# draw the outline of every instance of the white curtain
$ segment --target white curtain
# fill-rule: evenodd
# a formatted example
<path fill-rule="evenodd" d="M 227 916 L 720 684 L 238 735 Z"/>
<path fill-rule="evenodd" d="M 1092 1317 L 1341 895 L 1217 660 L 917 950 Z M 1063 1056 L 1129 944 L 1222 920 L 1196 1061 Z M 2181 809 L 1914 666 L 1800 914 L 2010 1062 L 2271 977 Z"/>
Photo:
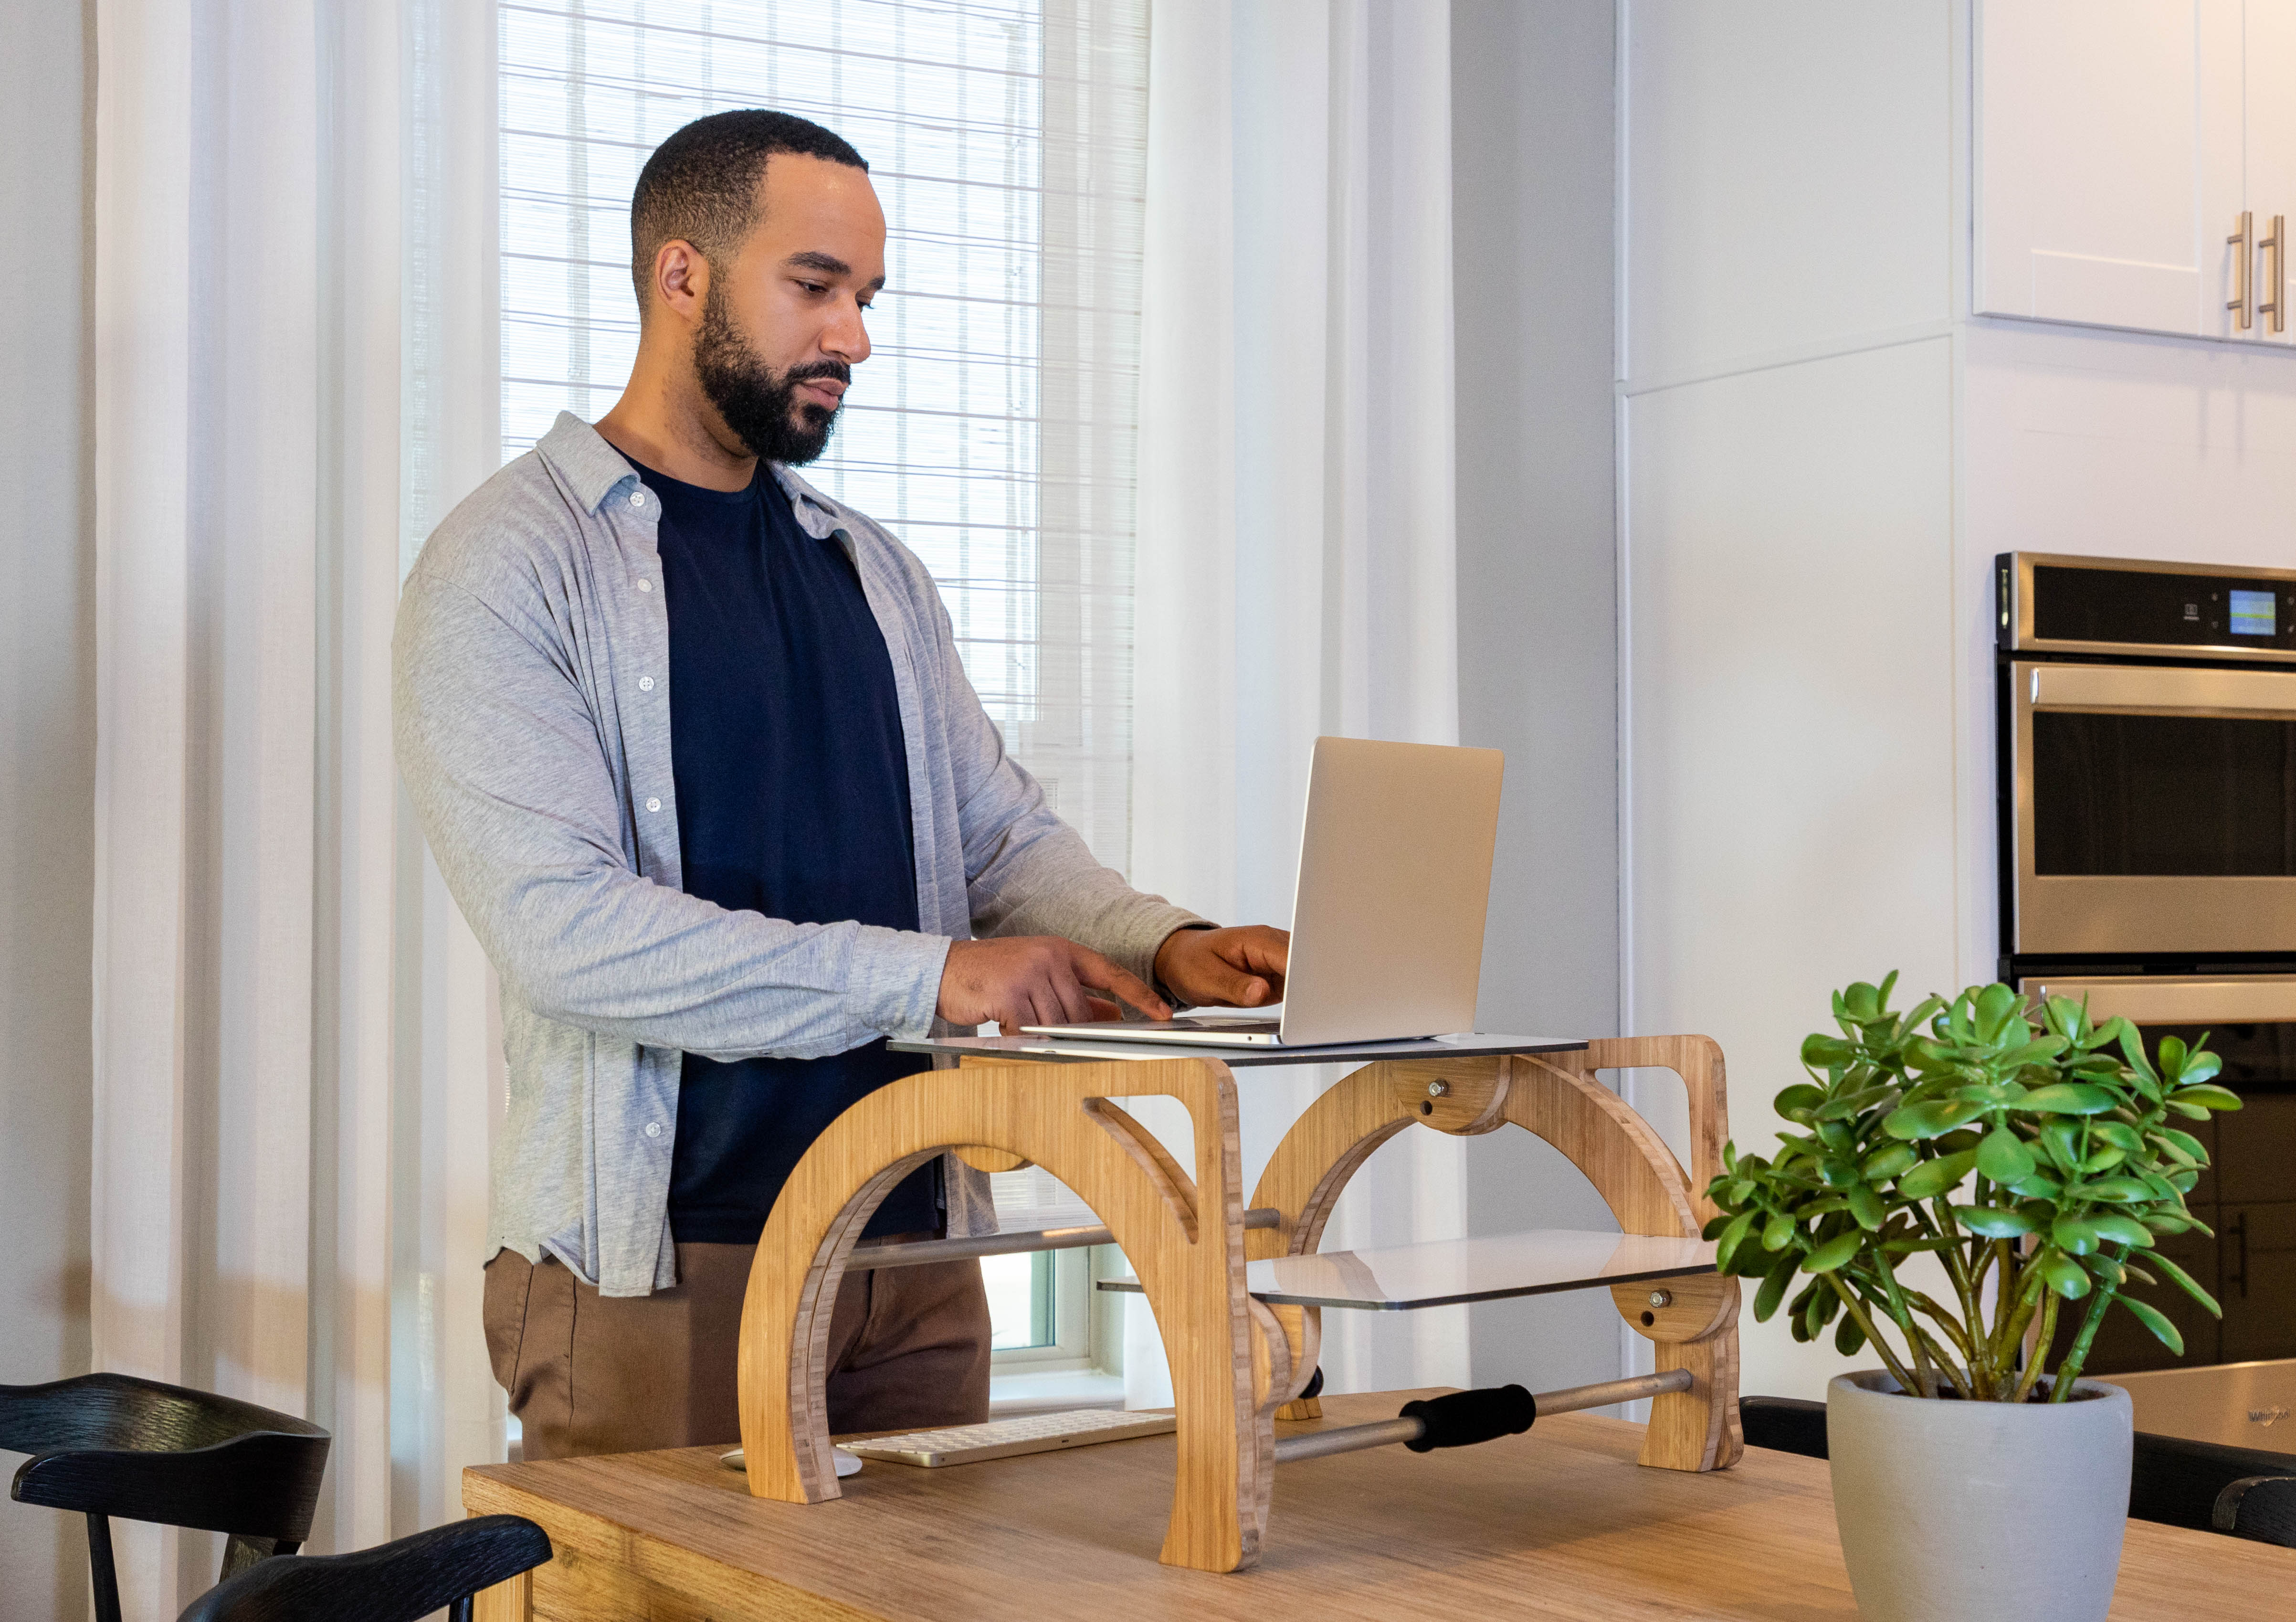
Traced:
<path fill-rule="evenodd" d="M 426 524 L 494 465 L 492 374 L 458 377 L 456 355 L 492 356 L 492 10 L 443 0 L 98 0 L 94 411 L 98 651 L 92 1328 L 94 1365 L 225 1392 L 316 1419 L 335 1433 L 314 1549 L 366 1545 L 458 1512 L 457 1469 L 499 1448 L 499 1401 L 487 1375 L 476 1307 L 492 1089 L 486 968 L 413 834 L 389 753 L 389 642 L 403 530 Z M 168 1617 L 215 1579 L 217 1538 L 115 1523 L 128 1613 Z M 442 186 L 441 151 L 482 154 L 477 189 Z"/>
<path fill-rule="evenodd" d="M 1144 304 L 1140 523 L 1136 591 L 1133 880 L 1226 921 L 1288 921 L 1310 743 L 1318 733 L 1456 743 L 1448 0 L 1158 0 L 1152 17 Z M 1325 1247 L 1404 1244 L 1464 1233 L 1464 1162 L 1459 1140 L 1413 1132 L 1380 1151 L 1341 1199 Z M 1325 1313 L 1324 1368 L 1334 1390 L 1468 1380 L 1464 1308 L 1396 1315 Z M 1333 1074 L 1308 1066 L 1242 1073 L 1246 1195 L 1281 1133 Z M 1149 1336 L 1127 1337 L 1134 1398 L 1156 1394 L 1141 1363 Z"/>

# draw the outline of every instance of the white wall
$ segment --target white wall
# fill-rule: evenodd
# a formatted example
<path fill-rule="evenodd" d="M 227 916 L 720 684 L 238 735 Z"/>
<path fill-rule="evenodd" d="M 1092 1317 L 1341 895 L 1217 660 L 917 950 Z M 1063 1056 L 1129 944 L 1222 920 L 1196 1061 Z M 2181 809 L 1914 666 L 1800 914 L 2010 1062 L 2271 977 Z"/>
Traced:
<path fill-rule="evenodd" d="M 1721 1042 L 1729 1066 L 1731 1134 L 1742 1146 L 1768 1146 L 1777 1128 L 1768 1099 L 1800 1075 L 1795 1056 L 1804 1034 L 1826 1025 L 1831 990 L 1899 969 L 1911 996 L 1950 986 L 1956 967 L 1949 340 L 1942 338 L 1637 396 L 1628 411 L 1631 984 L 1636 1029 L 1707 1033 Z M 1781 1321 L 1758 1324 L 1743 1322 L 1742 1388 L 1751 1393 L 1815 1396 L 1841 1363 L 1830 1351 L 1795 1346 Z M 1643 1081 L 1636 1103 L 1679 1140 L 1679 1088 Z"/>
<path fill-rule="evenodd" d="M 0 828 L 7 831 L 0 893 L 0 1384 L 47 1380 L 86 1370 L 93 778 L 93 589 L 84 369 L 87 350 L 85 116 L 91 68 L 79 0 L 27 0 L 10 7 L 9 48 L 0 57 L 0 489 L 7 492 L 4 584 L 0 599 Z M 12 1619 L 86 1615 L 85 1527 L 78 1516 L 0 1503 L 0 1610 Z"/>
<path fill-rule="evenodd" d="M 1625 149 L 1620 200 L 1625 243 L 1620 373 L 1640 386 L 1692 376 L 1726 375 L 1818 351 L 1856 348 L 1941 323 L 1951 316 L 1949 250 L 1952 6 L 1945 0 L 1897 0 L 1880 5 L 1806 0 L 1719 4 L 1711 0 L 1620 0 Z"/>
<path fill-rule="evenodd" d="M 1808 0 L 1722 6 L 1702 0 L 1620 0 L 1623 284 L 1618 350 L 1623 468 L 1626 1025 L 1633 1032 L 1702 1031 L 1721 1042 L 1730 1067 L 1732 1137 L 1749 1148 L 1773 1141 L 1772 1095 L 1799 1077 L 1799 1039 L 1827 1022 L 1829 990 L 1899 968 L 1912 995 L 1961 984 L 1973 884 L 1990 851 L 1972 851 L 1962 813 L 1964 627 L 1956 617 L 1956 18 L 1948 0 L 1850 8 Z M 1812 1396 L 1844 1362 L 1748 1314 L 1742 1325 L 1743 1390 Z M 1682 1151 L 1685 1137 L 1678 1088 L 1638 1078 L 1633 1098 Z"/>
<path fill-rule="evenodd" d="M 1611 395 L 1614 161 L 1613 24 L 1608 10 L 1577 0 L 1453 0 L 1452 89 L 1461 742 L 1506 750 L 1508 768 L 1478 1023 L 1485 1029 L 1601 1034 L 1617 1031 L 1615 474 Z M 1474 1381 L 1546 1388 L 1615 1377 L 1620 1368 L 1619 1318 L 1605 1291 L 1477 1305 L 1469 1319 Z M 1587 1181 L 1552 1148 L 1511 1128 L 1467 1143 L 1469 1231 L 1484 1235 L 1541 1227 L 1614 1227 Z"/>

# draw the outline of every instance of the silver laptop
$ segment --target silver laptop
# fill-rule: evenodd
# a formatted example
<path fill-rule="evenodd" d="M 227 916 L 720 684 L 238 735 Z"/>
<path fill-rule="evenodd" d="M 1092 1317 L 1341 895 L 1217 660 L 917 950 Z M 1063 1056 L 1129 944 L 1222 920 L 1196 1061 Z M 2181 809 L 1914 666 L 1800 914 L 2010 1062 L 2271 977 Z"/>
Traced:
<path fill-rule="evenodd" d="M 1021 1027 L 1029 1035 L 1226 1046 L 1319 1046 L 1431 1037 L 1470 1031 L 1474 1019 L 1505 758 L 1498 750 L 1391 743 L 1325 737 L 1314 748 L 1292 919 L 1285 999 L 1279 1019 L 1251 1015 L 1201 1015 L 1160 1022 L 1103 1021 Z"/>

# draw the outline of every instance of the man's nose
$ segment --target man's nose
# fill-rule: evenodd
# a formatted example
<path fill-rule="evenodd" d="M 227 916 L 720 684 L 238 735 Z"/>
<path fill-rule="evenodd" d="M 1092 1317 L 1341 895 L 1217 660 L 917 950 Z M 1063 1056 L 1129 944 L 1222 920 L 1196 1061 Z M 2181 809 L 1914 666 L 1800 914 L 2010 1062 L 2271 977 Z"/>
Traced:
<path fill-rule="evenodd" d="M 821 337 L 820 345 L 824 354 L 850 365 L 857 365 L 865 360 L 871 352 L 863 309 L 857 301 L 847 300 Z"/>

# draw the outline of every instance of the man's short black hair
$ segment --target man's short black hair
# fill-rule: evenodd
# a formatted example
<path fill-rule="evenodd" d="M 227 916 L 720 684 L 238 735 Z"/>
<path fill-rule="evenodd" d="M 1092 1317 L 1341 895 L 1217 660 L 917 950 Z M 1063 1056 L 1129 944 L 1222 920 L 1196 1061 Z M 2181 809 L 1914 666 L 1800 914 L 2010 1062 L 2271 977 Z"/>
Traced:
<path fill-rule="evenodd" d="M 631 210 L 633 276 L 642 313 L 646 306 L 655 259 L 664 243 L 677 239 L 690 243 L 715 267 L 738 250 L 757 221 L 757 186 L 771 155 L 785 153 L 814 157 L 867 171 L 868 164 L 849 143 L 828 128 L 795 115 L 767 110 L 739 110 L 705 116 L 676 131 L 650 156 L 636 182 Z"/>

